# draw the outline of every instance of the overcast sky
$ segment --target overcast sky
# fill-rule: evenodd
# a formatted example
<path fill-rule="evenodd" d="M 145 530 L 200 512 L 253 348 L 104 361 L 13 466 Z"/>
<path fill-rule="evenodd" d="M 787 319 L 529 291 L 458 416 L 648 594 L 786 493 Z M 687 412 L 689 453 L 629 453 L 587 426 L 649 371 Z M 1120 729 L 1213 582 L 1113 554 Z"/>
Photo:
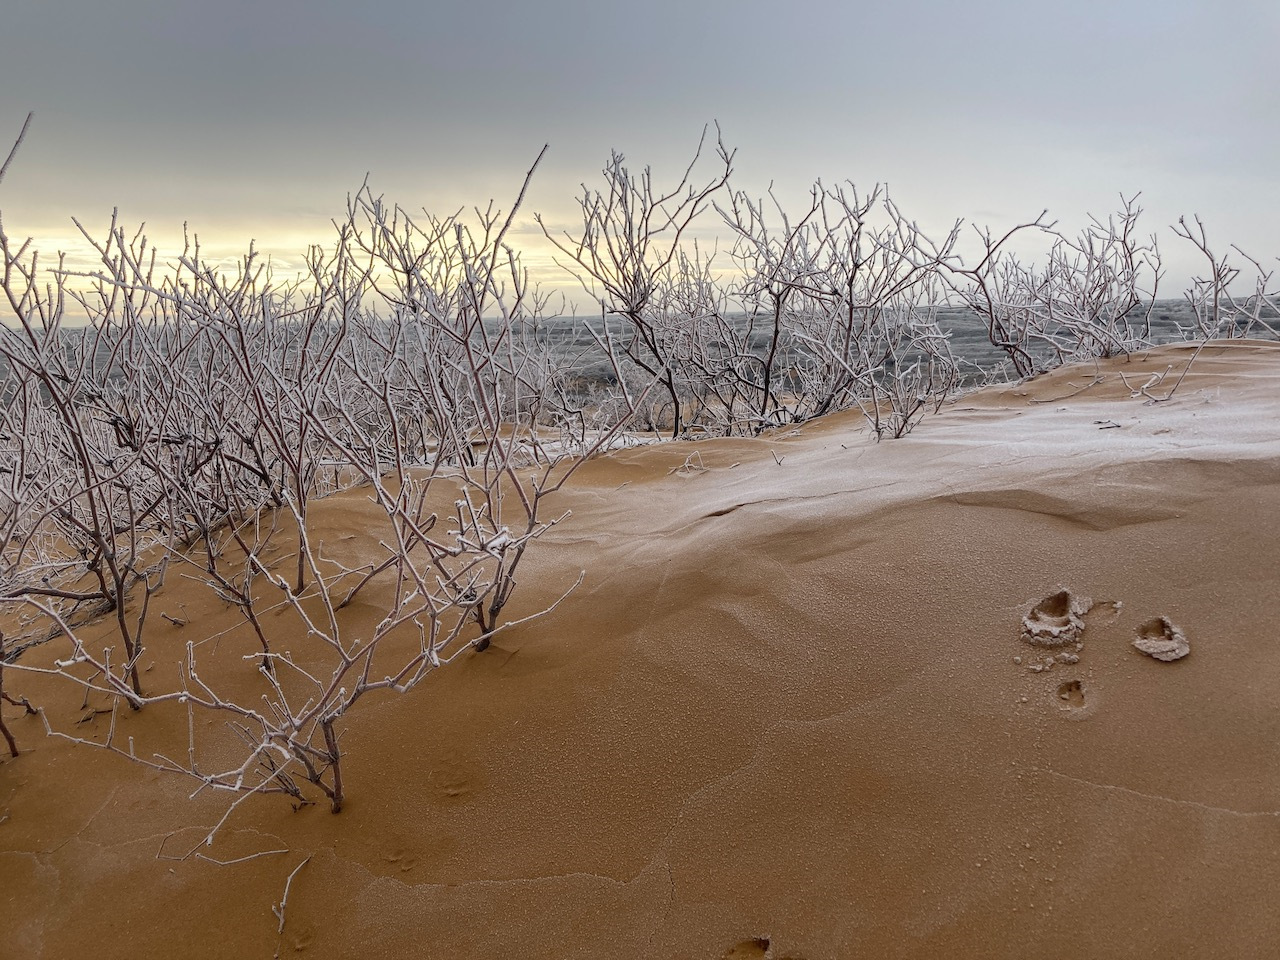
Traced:
<path fill-rule="evenodd" d="M 612 147 L 662 178 L 680 173 L 706 123 L 719 120 L 727 144 L 738 148 L 735 179 L 754 192 L 775 181 L 783 198 L 799 198 L 815 178 L 889 184 L 903 212 L 941 234 L 955 217 L 1001 229 L 1048 209 L 1070 231 L 1115 208 L 1120 194 L 1142 193 L 1144 232 L 1159 232 L 1174 296 L 1194 263 L 1167 228 L 1181 214 L 1203 216 L 1212 240 L 1272 261 L 1280 252 L 1280 89 L 1273 64 L 1280 41 L 1280 4 L 1272 0 L 882 0 L 871 2 L 654 0 L 639 5 L 561 0 L 365 0 L 5 0 L 0 30 L 0 160 L 29 110 L 36 114 L 29 136 L 0 189 L 0 210 L 9 235 L 34 235 L 45 250 L 72 245 L 71 215 L 99 227 L 118 206 L 124 219 L 172 245 L 185 219 L 215 255 L 245 249 L 250 239 L 287 262 L 309 243 L 329 240 L 330 222 L 367 174 L 374 189 L 407 207 L 444 213 L 493 198 L 508 204 L 544 142 L 551 146 L 525 204 L 554 222 L 568 223 L 580 182 L 594 183 Z M 526 220 L 525 243 L 535 264 L 546 260 Z"/>

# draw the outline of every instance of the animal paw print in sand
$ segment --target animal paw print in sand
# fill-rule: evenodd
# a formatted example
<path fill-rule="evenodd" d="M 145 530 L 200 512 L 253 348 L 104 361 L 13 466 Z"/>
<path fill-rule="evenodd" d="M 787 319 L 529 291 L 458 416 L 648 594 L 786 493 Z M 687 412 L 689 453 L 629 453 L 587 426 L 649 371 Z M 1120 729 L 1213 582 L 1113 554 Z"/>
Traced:
<path fill-rule="evenodd" d="M 740 942 L 730 947 L 722 956 L 722 960 L 762 960 L 767 957 L 771 941 L 767 938 L 752 938 Z"/>
<path fill-rule="evenodd" d="M 1081 681 L 1077 679 L 1062 683 L 1057 690 L 1057 697 L 1064 709 L 1075 710 L 1082 709 L 1085 705 L 1085 690 Z"/>
<path fill-rule="evenodd" d="M 1159 661 L 1170 662 L 1183 658 L 1189 653 L 1190 647 L 1184 633 L 1166 617 L 1160 616 L 1148 621 L 1138 628 L 1136 638 L 1133 642 L 1133 646 L 1143 653 Z"/>
<path fill-rule="evenodd" d="M 775 956 L 780 960 L 803 960 L 803 958 L 789 952 L 782 955 L 770 954 L 771 942 L 769 938 L 751 938 L 742 941 L 732 946 L 722 955 L 721 960 L 770 960 Z"/>
<path fill-rule="evenodd" d="M 1045 598 L 1031 608 L 1030 612 L 1022 618 L 1022 640 L 1031 645 L 1056 652 L 1028 665 L 1027 670 L 1039 672 L 1051 669 L 1058 664 L 1076 664 L 1083 646 L 1082 637 L 1085 625 L 1083 617 L 1094 607 L 1090 599 L 1074 597 L 1069 591 L 1062 590 Z M 1015 657 L 1014 663 L 1022 664 L 1022 657 Z"/>
<path fill-rule="evenodd" d="M 1022 620 L 1022 639 L 1031 644 L 1044 647 L 1063 647 L 1079 641 L 1085 625 L 1082 616 L 1093 606 L 1089 600 L 1073 597 L 1069 591 L 1062 590 L 1045 598 L 1035 605 Z"/>

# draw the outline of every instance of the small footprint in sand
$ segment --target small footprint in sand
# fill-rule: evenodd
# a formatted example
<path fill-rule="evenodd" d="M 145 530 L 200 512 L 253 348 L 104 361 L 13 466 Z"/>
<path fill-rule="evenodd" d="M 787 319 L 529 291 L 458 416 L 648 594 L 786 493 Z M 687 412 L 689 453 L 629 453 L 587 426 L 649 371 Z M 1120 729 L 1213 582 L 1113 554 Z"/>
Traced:
<path fill-rule="evenodd" d="M 389 865 L 394 866 L 398 866 L 401 873 L 410 872 L 417 866 L 417 857 L 400 850 L 397 850 L 390 854 L 384 854 L 382 859 Z"/>
<path fill-rule="evenodd" d="M 1061 684 L 1057 691 L 1057 696 L 1065 709 L 1082 709 L 1085 704 L 1085 693 L 1083 685 L 1080 680 L 1071 680 Z"/>
<path fill-rule="evenodd" d="M 468 778 L 460 774 L 454 773 L 440 778 L 438 789 L 443 796 L 454 799 L 468 796 L 472 791 L 472 787 Z"/>
<path fill-rule="evenodd" d="M 472 771 L 468 767 L 456 754 L 450 753 L 440 758 L 429 773 L 429 781 L 436 795 L 447 800 L 464 800 L 470 797 L 477 787 Z"/>
<path fill-rule="evenodd" d="M 1161 616 L 1148 621 L 1138 628 L 1136 638 L 1133 642 L 1133 646 L 1143 653 L 1160 661 L 1169 662 L 1184 658 L 1190 651 L 1190 646 L 1182 630 L 1165 617 Z"/>
<path fill-rule="evenodd" d="M 315 939 L 315 929 L 308 927 L 300 933 L 294 933 L 291 938 L 292 942 L 293 950 L 300 953 L 305 951 L 311 946 Z"/>
<path fill-rule="evenodd" d="M 722 956 L 722 960 L 762 960 L 767 956 L 771 941 L 767 938 L 752 938 L 740 942 L 729 948 Z"/>
<path fill-rule="evenodd" d="M 1045 598 L 1035 605 L 1022 620 L 1022 640 L 1033 645 L 1045 647 L 1062 647 L 1079 641 L 1085 625 L 1082 616 L 1092 608 L 1091 600 L 1073 597 L 1069 591 L 1062 590 Z"/>
<path fill-rule="evenodd" d="M 729 948 L 722 956 L 721 960 L 762 960 L 769 957 L 771 942 L 769 938 L 753 938 L 739 942 Z M 803 960 L 803 958 L 788 952 L 776 960 Z"/>

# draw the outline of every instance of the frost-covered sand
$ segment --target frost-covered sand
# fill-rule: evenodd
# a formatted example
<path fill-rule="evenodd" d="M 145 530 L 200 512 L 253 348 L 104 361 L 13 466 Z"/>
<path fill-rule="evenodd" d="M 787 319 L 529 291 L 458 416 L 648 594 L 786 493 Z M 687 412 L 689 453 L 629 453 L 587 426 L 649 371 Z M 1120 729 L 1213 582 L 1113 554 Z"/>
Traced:
<path fill-rule="evenodd" d="M 554 614 L 502 636 L 487 653 L 466 656 L 406 697 L 380 699 L 351 714 L 345 741 L 349 803 L 338 817 L 317 806 L 296 813 L 279 797 L 254 798 L 207 854 L 226 859 L 285 849 L 231 866 L 156 858 L 188 847 L 218 814 L 218 798 L 187 800 L 190 785 L 94 751 L 42 739 L 39 721 L 3 708 L 27 755 L 0 763 L 0 951 L 5 958 L 327 957 L 775 957 L 1263 957 L 1280 951 L 1280 346 L 1237 342 L 1206 347 L 1171 402 L 1148 405 L 1125 389 L 1174 364 L 1165 392 L 1192 349 L 1174 346 L 1118 362 L 1065 369 L 1023 385 L 964 397 L 901 441 L 872 443 L 858 417 L 847 414 L 766 439 L 664 445 L 618 452 L 583 467 L 561 499 L 574 515 L 532 551 L 514 617 L 552 599 L 585 568 L 587 580 Z M 317 506 L 318 529 L 335 544 L 355 544 L 368 506 L 356 491 Z M 1190 655 L 1163 663 L 1131 645 L 1162 616 L 1185 635 Z M 1070 625 L 1073 602 L 1084 630 L 1032 645 L 1022 623 Z M 188 600 L 193 629 L 215 629 L 230 614 Z M 273 912 L 290 873 L 309 856 L 291 886 L 282 936 Z M 142 739 L 158 721 L 147 712 L 121 721 Z M 167 611 L 185 602 L 176 578 L 156 602 Z M 152 650 L 186 639 L 161 621 Z M 101 734 L 105 716 L 79 728 Z"/>

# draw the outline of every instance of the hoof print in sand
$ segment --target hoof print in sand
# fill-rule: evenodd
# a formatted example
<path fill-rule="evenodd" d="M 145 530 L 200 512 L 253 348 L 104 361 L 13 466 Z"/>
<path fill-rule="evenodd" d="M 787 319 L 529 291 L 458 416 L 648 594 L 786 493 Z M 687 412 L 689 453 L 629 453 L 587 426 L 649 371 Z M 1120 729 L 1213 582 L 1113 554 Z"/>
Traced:
<path fill-rule="evenodd" d="M 1166 617 L 1161 616 L 1148 621 L 1138 628 L 1137 637 L 1133 642 L 1133 646 L 1143 653 L 1155 659 L 1166 662 L 1174 661 L 1184 657 L 1190 652 L 1190 646 L 1183 632 Z"/>
<path fill-rule="evenodd" d="M 1079 641 L 1085 625 L 1082 617 L 1093 605 L 1086 599 L 1073 597 L 1068 591 L 1063 590 L 1048 597 L 1036 604 L 1022 620 L 1022 639 L 1033 645 L 1045 647 L 1062 647 Z"/>

